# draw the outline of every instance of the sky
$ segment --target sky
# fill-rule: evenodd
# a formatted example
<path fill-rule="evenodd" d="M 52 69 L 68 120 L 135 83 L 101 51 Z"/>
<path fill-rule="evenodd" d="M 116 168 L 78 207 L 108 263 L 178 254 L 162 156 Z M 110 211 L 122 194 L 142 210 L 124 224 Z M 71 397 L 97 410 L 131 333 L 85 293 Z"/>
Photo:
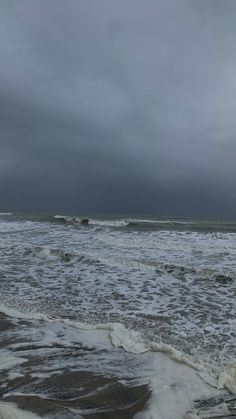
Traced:
<path fill-rule="evenodd" d="M 0 210 L 84 213 L 123 213 L 189 216 L 236 217 L 236 4 L 234 0 L 22 0 L 0 0 Z"/>

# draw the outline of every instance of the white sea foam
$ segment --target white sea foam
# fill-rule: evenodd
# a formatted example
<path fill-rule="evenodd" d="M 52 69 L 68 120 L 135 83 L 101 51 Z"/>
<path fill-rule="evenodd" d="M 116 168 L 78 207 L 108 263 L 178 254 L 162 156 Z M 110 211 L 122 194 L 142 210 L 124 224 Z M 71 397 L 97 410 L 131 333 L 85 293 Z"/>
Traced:
<path fill-rule="evenodd" d="M 115 347 L 121 347 L 124 349 L 128 352 L 130 352 L 138 354 L 146 352 L 150 349 L 149 348 L 145 343 L 141 337 L 140 333 L 136 332 L 137 331 L 127 329 L 124 325 L 123 325 L 119 323 L 115 324 L 106 325 L 111 329 L 110 336 L 112 343 Z"/>
<path fill-rule="evenodd" d="M 27 230 L 33 230 L 35 229 L 37 224 L 34 222 L 30 221 L 26 221 L 21 223 L 16 221 L 11 221 L 7 218 L 8 219 L 3 218 L 5 219 L 0 220 L 0 232 L 3 233 L 8 233 L 15 232 L 13 233 L 23 232 Z"/>
<path fill-rule="evenodd" d="M 64 219 L 68 216 L 62 215 L 55 215 L 54 218 L 57 219 Z"/>
<path fill-rule="evenodd" d="M 217 394 L 216 390 L 204 383 L 194 369 L 186 365 L 174 361 L 164 354 L 159 353 L 157 357 L 153 355 L 153 362 L 151 366 L 150 377 L 150 382 L 149 386 L 151 391 L 151 396 L 144 411 L 136 415 L 134 419 L 182 419 L 185 413 L 192 409 L 194 399 L 207 398 Z"/>
<path fill-rule="evenodd" d="M 144 341 L 140 333 L 136 331 L 127 329 L 122 323 L 109 323 L 89 324 L 62 318 L 51 318 L 48 316 L 41 313 L 28 312 L 21 312 L 15 309 L 10 308 L 0 303 L 0 311 L 5 314 L 11 317 L 16 317 L 20 319 L 37 320 L 43 320 L 50 323 L 63 323 L 78 329 L 90 331 L 97 330 L 106 330 L 110 332 L 110 337 L 112 344 L 116 347 L 120 347 L 131 353 L 140 354 L 149 351 L 158 352 L 162 352 L 166 354 L 176 361 L 188 365 L 193 368 L 198 370 L 199 369 L 196 364 L 194 364 L 186 357 L 177 350 L 169 345 L 160 342 L 160 343 L 148 341 Z"/>
<path fill-rule="evenodd" d="M 32 378 L 37 378 L 42 379 L 49 378 L 53 375 L 55 375 L 55 374 L 54 370 L 52 373 L 32 373 L 30 374 Z"/>
<path fill-rule="evenodd" d="M 0 371 L 3 371 L 11 369 L 16 366 L 19 365 L 20 365 L 28 361 L 27 359 L 13 356 L 9 355 L 9 353 L 6 353 L 8 354 L 2 353 L 0 359 Z"/>
<path fill-rule="evenodd" d="M 122 220 L 106 220 L 90 219 L 89 222 L 89 224 L 98 226 L 111 227 L 122 227 L 127 225 L 129 221 L 121 219 Z"/>
<path fill-rule="evenodd" d="M 23 312 L 6 306 L 0 303 L 0 312 L 14 318 L 33 320 L 43 320 L 50 323 L 63 323 L 81 330 L 106 330 L 110 332 L 110 337 L 112 344 L 116 347 L 121 347 L 128 352 L 139 354 L 149 351 L 156 352 L 162 352 L 168 355 L 172 359 L 176 361 L 187 365 L 197 370 L 202 370 L 201 366 L 193 362 L 178 350 L 170 345 L 160 342 L 145 341 L 140 333 L 134 330 L 127 329 L 122 323 L 107 323 L 89 324 L 64 318 L 53 318 L 41 313 L 33 312 Z"/>
<path fill-rule="evenodd" d="M 120 347 L 131 353 L 140 354 L 149 351 L 166 353 L 172 359 L 190 366 L 195 369 L 199 368 L 186 357 L 177 350 L 169 345 L 162 343 L 144 341 L 140 333 L 136 331 L 127 329 L 123 324 L 119 323 L 89 324 L 82 323 L 82 322 L 59 318 L 51 318 L 41 313 L 36 313 L 32 312 L 28 313 L 24 313 L 7 307 L 0 303 L 0 311 L 8 316 L 31 320 L 43 320 L 51 323 L 60 322 L 82 330 L 106 330 L 110 332 L 110 337 L 112 344 L 116 347 Z"/>
<path fill-rule="evenodd" d="M 182 353 L 178 350 L 169 345 L 162 342 L 159 343 L 155 342 L 150 342 L 149 349 L 155 352 L 162 352 L 168 355 L 169 357 L 177 362 L 185 364 L 196 370 L 200 370 L 202 368 L 201 367 L 193 362 Z"/>
<path fill-rule="evenodd" d="M 229 363 L 224 370 L 219 376 L 219 382 L 218 380 L 219 388 L 225 387 L 226 388 L 232 393 L 236 395 L 236 361 Z"/>
<path fill-rule="evenodd" d="M 11 403 L 4 402 L 0 402 L 0 419 L 39 419 L 41 418 L 37 415 L 33 413 L 25 411 L 26 410 L 21 410 L 15 405 Z"/>
<path fill-rule="evenodd" d="M 155 219 L 157 220 L 143 219 L 132 219 L 131 222 L 139 223 L 152 224 L 182 224 L 184 225 L 193 224 L 193 222 L 187 221 L 179 221 L 174 219 L 170 220 L 163 220 Z"/>
<path fill-rule="evenodd" d="M 217 388 L 217 382 L 216 378 L 205 369 L 202 365 L 198 364 L 170 345 L 166 344 L 162 342 L 154 342 L 147 340 L 145 342 L 140 333 L 126 328 L 121 324 L 108 324 L 107 327 L 111 328 L 110 336 L 112 343 L 115 347 L 121 347 L 127 351 L 136 354 L 141 354 L 148 351 L 155 352 L 163 353 L 171 359 L 176 362 L 188 366 L 197 372 L 197 375 L 207 384 L 214 388 Z"/>
<path fill-rule="evenodd" d="M 220 403 L 219 405 L 211 407 L 197 409 L 193 409 L 192 412 L 184 416 L 184 419 L 214 419 L 218 418 L 225 419 L 232 416 L 231 412 L 228 407 L 227 403 Z"/>
<path fill-rule="evenodd" d="M 170 345 L 160 342 L 153 342 L 148 340 L 144 340 L 141 334 L 137 331 L 128 329 L 121 323 L 108 323 L 88 324 L 64 318 L 51 318 L 41 313 L 27 312 L 21 312 L 15 309 L 9 308 L 2 304 L 0 304 L 0 311 L 5 314 L 12 317 L 16 317 L 20 319 L 37 320 L 42 320 L 49 323 L 61 323 L 82 331 L 107 331 L 107 332 L 114 347 L 119 347 L 130 353 L 139 354 L 150 351 L 151 352 L 158 352 L 163 353 L 173 360 L 186 365 L 197 371 L 202 380 L 211 385 L 216 387 L 213 377 L 207 373 L 204 367 L 192 361 L 181 352 Z M 102 340 L 106 337 L 103 335 Z"/>
<path fill-rule="evenodd" d="M 11 372 L 8 374 L 8 378 L 11 382 L 11 380 L 16 380 L 14 379 L 20 378 L 24 376 L 22 373 L 16 372 Z"/>
<path fill-rule="evenodd" d="M 58 249 L 52 248 L 48 246 L 32 246 L 25 249 L 28 249 L 26 250 L 31 252 L 33 256 L 36 256 L 43 259 L 50 259 L 54 260 L 57 258 L 70 258 L 76 256 L 80 256 L 74 252 L 69 251 L 71 250 L 62 249 Z"/>
<path fill-rule="evenodd" d="M 117 220 L 108 220 L 110 219 L 104 220 L 96 219 L 90 218 L 92 219 L 88 219 L 89 226 L 90 225 L 92 225 L 104 227 L 120 227 L 125 226 L 127 225 L 129 221 L 123 219 Z M 84 218 L 78 217 L 69 216 L 59 215 L 55 215 L 54 218 L 56 219 L 65 221 L 66 223 L 79 224 L 82 222 Z"/>
<path fill-rule="evenodd" d="M 83 219 L 79 217 L 65 216 L 61 215 L 57 215 L 53 217 L 55 218 L 55 219 L 64 221 L 65 223 L 77 225 L 77 224 L 81 224 L 81 223 Z"/>
<path fill-rule="evenodd" d="M 6 306 L 5 304 L 0 303 L 0 312 L 10 317 L 15 318 L 29 320 L 41 320 L 50 321 L 50 318 L 47 316 L 41 313 L 27 312 L 20 311 L 14 308 Z"/>
<path fill-rule="evenodd" d="M 199 376 L 198 366 L 192 364 L 189 359 L 169 345 L 162 343 L 156 343 L 144 340 L 138 332 L 132 330 L 128 330 L 124 325 L 117 323 L 91 324 L 87 324 L 67 319 L 57 319 L 49 317 L 39 313 L 22 313 L 16 310 L 9 309 L 1 305 L 0 310 L 6 314 L 26 320 L 44 320 L 46 324 L 40 323 L 40 328 L 38 336 L 35 333 L 34 339 L 38 339 L 39 349 L 44 345 L 47 348 L 53 348 L 57 342 L 66 347 L 71 347 L 73 341 L 75 343 L 81 342 L 87 347 L 94 347 L 99 348 L 109 356 L 107 351 L 112 351 L 112 347 L 109 343 L 109 336 L 113 345 L 118 348 L 122 348 L 129 353 L 141 354 L 146 357 L 142 362 L 142 367 L 138 372 L 139 378 L 145 382 L 149 380 L 149 385 L 151 392 L 151 397 L 146 407 L 145 411 L 136 416 L 136 419 L 140 418 L 145 419 L 181 419 L 186 411 L 190 410 L 194 399 L 217 394 L 217 390 L 211 386 Z M 31 343 L 29 346 L 29 352 L 27 352 L 27 334 L 24 340 L 24 353 L 31 354 Z M 45 371 L 46 375 L 42 372 L 33 376 L 45 378 L 50 372 Z M 11 346 L 20 352 L 22 343 L 16 344 Z M 47 324 L 53 326 L 53 329 L 49 328 L 45 336 L 42 332 L 43 330 L 47 331 Z M 14 391 L 6 394 L 7 398 L 11 393 L 15 397 L 18 393 Z M 37 342 L 34 340 L 34 346 L 37 347 Z M 33 326 L 35 331 L 38 327 Z"/>

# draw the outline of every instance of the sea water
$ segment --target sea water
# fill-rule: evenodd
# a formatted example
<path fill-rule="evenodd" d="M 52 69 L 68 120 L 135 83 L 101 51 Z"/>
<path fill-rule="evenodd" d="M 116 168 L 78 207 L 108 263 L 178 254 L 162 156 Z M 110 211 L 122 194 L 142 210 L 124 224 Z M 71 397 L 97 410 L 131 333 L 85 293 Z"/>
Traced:
<path fill-rule="evenodd" d="M 80 216 L 63 215 L 51 216 L 24 215 L 4 213 L 0 215 L 0 310 L 1 314 L 0 379 L 1 393 L 0 418 L 114 418 L 175 419 L 204 417 L 201 408 L 205 403 L 209 417 L 213 403 L 214 412 L 229 412 L 225 400 L 232 398 L 236 391 L 236 359 L 235 347 L 236 325 L 235 315 L 236 265 L 236 223 L 232 221 L 193 219 L 189 220 L 152 217 L 88 217 L 88 224 L 83 224 Z"/>

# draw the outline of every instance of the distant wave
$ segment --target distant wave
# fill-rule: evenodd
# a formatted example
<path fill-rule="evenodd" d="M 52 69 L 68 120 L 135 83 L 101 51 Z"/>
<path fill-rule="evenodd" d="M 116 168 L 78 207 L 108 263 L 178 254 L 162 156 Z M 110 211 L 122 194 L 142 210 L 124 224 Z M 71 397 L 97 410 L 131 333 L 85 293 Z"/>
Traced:
<path fill-rule="evenodd" d="M 63 222 L 72 224 L 76 225 L 83 224 L 87 224 L 96 226 L 107 227 L 144 227 L 159 228 L 165 225 L 169 226 L 180 225 L 190 225 L 194 223 L 186 221 L 164 220 L 132 219 L 107 219 L 105 220 L 93 218 L 83 218 L 75 216 L 55 215 L 54 218 Z"/>
<path fill-rule="evenodd" d="M 34 257 L 37 257 L 43 260 L 54 261 L 57 259 L 67 263 L 73 259 L 73 262 L 84 263 L 88 265 L 92 265 L 105 264 L 105 259 L 101 259 L 97 257 L 88 254 L 86 255 L 82 253 L 76 252 L 69 249 L 54 248 L 47 246 L 31 246 L 23 248 L 26 255 L 30 254 Z"/>
<path fill-rule="evenodd" d="M 9 212 L 0 212 L 0 216 L 8 216 L 13 214 Z"/>
<path fill-rule="evenodd" d="M 91 219 L 90 221 L 89 219 L 89 224 L 93 225 L 102 226 L 120 227 L 124 227 L 128 225 L 129 222 L 125 220 L 103 220 Z"/>
<path fill-rule="evenodd" d="M 143 219 L 132 219 L 132 222 L 139 224 L 145 223 L 158 224 L 193 224 L 193 222 L 191 221 L 186 221 L 168 220 L 161 220 Z"/>
<path fill-rule="evenodd" d="M 52 258 L 56 258 L 69 259 L 73 257 L 78 256 L 76 253 L 68 250 L 51 248 L 48 246 L 32 246 L 34 247 L 26 248 L 26 252 L 28 253 L 32 253 L 33 256 L 37 256 L 43 258 L 49 259 Z"/>
<path fill-rule="evenodd" d="M 80 224 L 87 225 L 89 222 L 90 221 L 86 218 L 74 217 L 70 216 L 56 215 L 55 214 L 54 219 L 59 220 L 66 223 L 76 224 Z"/>
<path fill-rule="evenodd" d="M 137 269 L 142 268 L 153 271 L 158 275 L 170 275 L 180 279 L 184 279 L 186 275 L 191 275 L 193 276 L 200 275 L 208 278 L 215 282 L 217 286 L 226 285 L 224 286 L 231 285 L 236 279 L 235 272 L 227 272 L 227 274 L 223 271 L 214 269 L 193 267 L 162 262 L 150 259 L 122 259 L 113 257 L 107 258 L 96 255 L 91 255 L 73 251 L 71 249 L 55 248 L 48 246 L 25 246 L 23 251 L 27 254 L 32 254 L 32 256 L 42 258 L 40 259 L 54 260 L 58 258 L 65 262 L 70 261 L 72 258 L 74 262 L 96 265 L 131 266 Z"/>
<path fill-rule="evenodd" d="M 133 219 L 128 221 L 127 227 L 132 228 L 139 230 L 153 230 L 184 231 L 192 231 L 204 233 L 210 233 L 214 234 L 220 232 L 226 233 L 231 232 L 236 232 L 236 222 L 220 222 L 197 220 L 189 220 L 185 221 L 173 220 L 151 220 Z"/>
<path fill-rule="evenodd" d="M 55 215 L 53 220 L 78 226 L 83 225 L 88 225 L 100 227 L 125 228 L 151 231 L 149 230 L 157 231 L 162 230 L 189 231 L 193 231 L 206 233 L 225 232 L 236 232 L 236 222 L 235 222 L 204 220 L 204 219 L 199 220 L 195 219 L 189 220 L 167 219 L 154 219 L 130 218 L 122 219 L 118 218 L 114 219 L 86 218 L 77 216 Z"/>
<path fill-rule="evenodd" d="M 63 222 L 75 225 L 81 225 L 79 224 L 86 225 L 90 224 L 89 225 L 105 227 L 107 226 L 110 227 L 119 227 L 126 226 L 128 225 L 128 221 L 124 220 L 102 220 L 96 219 L 90 218 L 92 219 L 77 217 L 59 215 L 55 215 L 54 218 Z"/>

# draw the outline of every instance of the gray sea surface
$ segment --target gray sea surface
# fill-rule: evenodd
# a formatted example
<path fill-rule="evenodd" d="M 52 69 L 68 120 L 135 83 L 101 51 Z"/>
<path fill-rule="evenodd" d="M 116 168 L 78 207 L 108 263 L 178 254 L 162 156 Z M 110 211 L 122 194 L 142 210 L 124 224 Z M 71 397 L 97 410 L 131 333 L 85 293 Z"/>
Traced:
<path fill-rule="evenodd" d="M 185 219 L 176 218 L 125 216 L 52 215 L 0 214 L 0 310 L 2 318 L 0 370 L 4 372 L 1 376 L 2 409 L 19 409 L 14 414 L 20 415 L 23 408 L 41 417 L 115 418 L 123 417 L 181 419 L 191 412 L 202 417 L 196 409 L 198 399 L 224 398 L 236 391 L 235 339 L 236 335 L 236 222 L 231 220 Z"/>

